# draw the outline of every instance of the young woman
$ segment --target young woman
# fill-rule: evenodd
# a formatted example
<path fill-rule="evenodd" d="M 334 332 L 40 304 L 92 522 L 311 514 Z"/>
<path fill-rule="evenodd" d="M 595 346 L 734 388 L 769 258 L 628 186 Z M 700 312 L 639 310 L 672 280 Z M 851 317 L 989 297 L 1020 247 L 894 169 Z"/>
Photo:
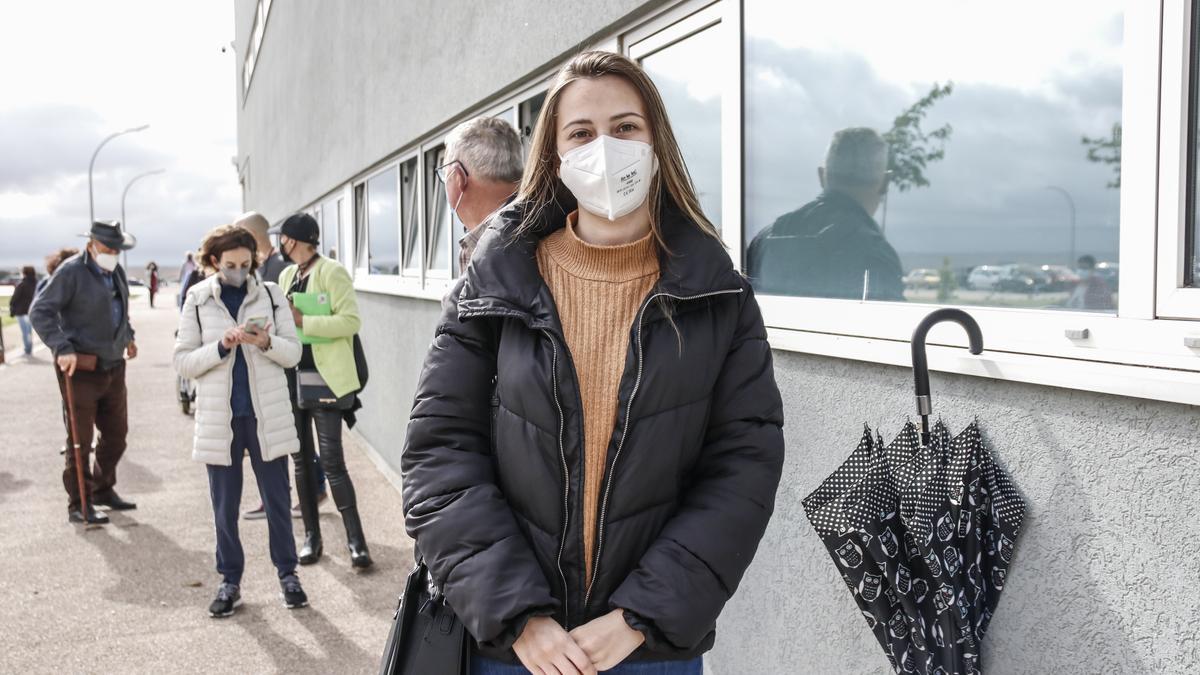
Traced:
<path fill-rule="evenodd" d="M 290 513 L 290 492 L 286 456 L 299 448 L 284 370 L 299 362 L 301 350 L 284 293 L 273 284 L 258 282 L 253 273 L 257 265 L 255 240 L 249 232 L 233 226 L 221 226 L 208 233 L 199 252 L 200 264 L 208 268 L 210 275 L 187 291 L 176 341 L 173 363 L 180 375 L 197 383 L 193 458 L 207 465 L 217 535 L 216 562 L 222 581 L 208 612 L 214 617 L 229 617 L 241 603 L 240 584 L 245 559 L 238 534 L 244 456 L 247 452 L 267 514 L 271 559 L 277 569 L 284 605 L 290 609 L 307 605 L 307 598 L 296 575 L 297 557 Z"/>
<path fill-rule="evenodd" d="M 146 267 L 147 286 L 149 293 L 149 302 L 153 309 L 156 296 L 159 289 L 159 278 L 158 267 L 156 263 L 151 260 Z"/>
<path fill-rule="evenodd" d="M 552 86 L 533 135 L 533 146 L 517 201 L 492 222 L 464 276 L 449 294 L 420 380 L 402 459 L 406 526 L 449 604 L 475 639 L 472 673 L 701 673 L 700 656 L 713 645 L 715 621 L 751 560 L 771 514 L 783 462 L 782 407 L 761 317 L 748 282 L 737 273 L 714 228 L 702 213 L 657 89 L 637 65 L 617 54 L 589 51 L 567 62 Z"/>
<path fill-rule="evenodd" d="M 280 235 L 280 252 L 293 263 L 280 274 L 279 281 L 290 300 L 295 293 L 308 293 L 327 297 L 329 309 L 325 313 L 306 316 L 293 305 L 291 311 L 295 323 L 306 337 L 316 339 L 303 345 L 303 354 L 295 370 L 289 373 L 292 399 L 296 402 L 296 379 L 316 375 L 337 399 L 335 403 L 307 409 L 295 408 L 295 420 L 300 439 L 300 450 L 294 458 L 299 505 L 305 529 L 305 540 L 300 552 L 300 564 L 312 564 L 320 559 L 323 549 L 318 510 L 319 482 L 315 466 L 312 430 L 315 425 L 320 462 L 335 504 L 342 516 L 352 567 L 368 568 L 372 563 L 357 507 L 355 490 L 344 461 L 342 438 L 343 421 L 353 424 L 353 414 L 360 406 L 355 395 L 361 388 L 354 354 L 353 339 L 361 326 L 352 280 L 344 267 L 318 254 L 319 226 L 313 217 L 306 214 L 296 214 L 287 218 L 274 233 Z"/>

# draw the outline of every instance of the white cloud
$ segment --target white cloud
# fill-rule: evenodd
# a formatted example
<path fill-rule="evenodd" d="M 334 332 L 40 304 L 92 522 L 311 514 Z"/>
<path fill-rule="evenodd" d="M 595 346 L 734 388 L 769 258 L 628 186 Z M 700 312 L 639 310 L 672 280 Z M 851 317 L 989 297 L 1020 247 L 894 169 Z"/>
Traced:
<path fill-rule="evenodd" d="M 149 123 L 149 130 L 115 139 L 102 150 L 96 162 L 95 197 L 97 218 L 119 218 L 122 191 L 129 180 L 142 172 L 162 168 L 166 173 L 144 179 L 130 190 L 126 206 L 130 230 L 139 235 L 139 247 L 131 256 L 131 267 L 152 257 L 171 261 L 193 246 L 208 227 L 227 221 L 240 210 L 240 193 L 230 158 L 236 154 L 236 106 L 232 3 L 201 0 L 169 3 L 135 0 L 123 2 L 6 3 L 0 33 L 0 91 L 20 93 L 0 99 L 0 233 L 0 267 L 40 259 L 50 247 L 77 242 L 73 235 L 87 229 L 87 164 L 95 147 L 109 132 Z"/>

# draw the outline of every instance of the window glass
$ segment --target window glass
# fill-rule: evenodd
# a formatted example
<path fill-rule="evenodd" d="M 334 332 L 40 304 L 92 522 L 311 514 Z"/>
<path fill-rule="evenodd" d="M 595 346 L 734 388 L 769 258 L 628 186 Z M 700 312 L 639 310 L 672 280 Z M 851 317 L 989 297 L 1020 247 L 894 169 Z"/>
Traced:
<path fill-rule="evenodd" d="M 401 216 L 405 273 L 419 275 L 421 268 L 421 259 L 420 222 L 418 204 L 418 158 L 414 157 L 400 164 Z"/>
<path fill-rule="evenodd" d="M 335 260 L 338 260 L 337 250 L 340 244 L 340 199 L 330 199 L 322 204 L 320 210 L 321 238 L 321 250 L 323 254 Z"/>
<path fill-rule="evenodd" d="M 722 58 L 720 38 L 721 24 L 717 24 L 642 58 L 641 64 L 660 91 L 685 162 L 696 188 L 703 212 L 714 225 L 721 227 L 721 81 L 711 74 L 719 70 L 715 60 Z"/>
<path fill-rule="evenodd" d="M 368 180 L 367 185 L 368 240 L 369 256 L 369 272 L 373 274 L 399 274 L 399 218 L 397 191 L 398 168 L 394 166 Z"/>
<path fill-rule="evenodd" d="M 452 220 L 443 184 L 436 176 L 436 170 L 445 160 L 445 146 L 440 146 L 425 152 L 426 220 L 426 241 L 430 243 L 426 254 L 427 268 L 430 272 L 444 276 L 448 275 L 450 271 L 449 245 L 452 226 Z"/>
<path fill-rule="evenodd" d="M 354 185 L 354 250 L 356 258 L 356 268 L 366 268 L 368 264 L 367 245 L 367 232 L 365 198 L 365 184 Z"/>
<path fill-rule="evenodd" d="M 518 129 L 526 159 L 530 150 L 533 130 L 545 102 L 546 93 L 542 92 L 521 103 L 520 108 L 520 117 Z"/>
<path fill-rule="evenodd" d="M 1119 0 L 985 3 L 932 0 L 916 11 L 909 3 L 879 0 L 844 3 L 783 3 L 749 0 L 745 2 L 745 268 L 759 292 L 784 295 L 1115 312 L 1118 271 L 1123 1 Z"/>

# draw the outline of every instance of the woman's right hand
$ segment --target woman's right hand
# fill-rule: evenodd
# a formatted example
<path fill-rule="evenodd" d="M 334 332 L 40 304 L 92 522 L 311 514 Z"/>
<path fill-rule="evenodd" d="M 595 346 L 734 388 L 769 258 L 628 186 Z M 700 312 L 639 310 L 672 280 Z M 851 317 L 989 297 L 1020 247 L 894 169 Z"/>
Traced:
<path fill-rule="evenodd" d="M 232 351 L 235 346 L 240 342 L 243 332 L 240 328 L 236 327 L 228 328 L 221 341 L 222 346 L 228 351 Z"/>
<path fill-rule="evenodd" d="M 512 647 L 524 667 L 536 674 L 555 675 L 596 675 L 597 671 L 588 656 L 575 642 L 568 632 L 550 617 L 533 617 L 527 623 L 521 635 Z"/>

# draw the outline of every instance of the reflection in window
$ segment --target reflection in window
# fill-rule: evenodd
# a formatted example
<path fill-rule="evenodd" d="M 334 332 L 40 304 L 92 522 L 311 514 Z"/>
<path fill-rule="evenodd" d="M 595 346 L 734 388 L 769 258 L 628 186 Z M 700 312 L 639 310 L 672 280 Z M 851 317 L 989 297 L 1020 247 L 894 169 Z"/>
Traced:
<path fill-rule="evenodd" d="M 1196 38 L 1200 32 L 1200 3 L 1194 3 L 1192 9 L 1192 28 L 1190 81 L 1190 138 L 1189 179 L 1191 184 L 1188 196 L 1188 222 L 1185 234 L 1185 254 L 1184 285 L 1190 287 L 1200 287 L 1200 165 L 1200 42 Z"/>
<path fill-rule="evenodd" d="M 394 166 L 367 181 L 367 197 L 369 264 L 369 274 L 399 274 L 399 218 L 397 194 L 397 168 Z"/>
<path fill-rule="evenodd" d="M 745 212 L 746 270 L 761 293 L 950 304 L 1114 311 L 1117 291 L 1123 2 L 1049 3 L 1026 0 L 1000 4 L 938 2 L 936 24 L 906 4 L 882 0 L 814 5 L 747 0 L 745 4 Z M 1012 49 L 1011 35 L 1022 35 L 1021 50 Z"/>
<path fill-rule="evenodd" d="M 546 93 L 542 92 L 521 103 L 519 107 L 519 126 L 517 126 L 526 158 L 528 158 L 531 145 L 533 130 L 546 100 Z"/>
<path fill-rule="evenodd" d="M 450 269 L 449 245 L 452 226 L 452 220 L 443 185 L 437 178 L 435 171 L 445 160 L 445 146 L 439 146 L 425 153 L 425 175 L 426 231 L 429 247 L 426 254 L 427 268 L 430 272 L 439 273 L 443 276 L 448 276 Z"/>
<path fill-rule="evenodd" d="M 340 230 L 341 226 L 340 209 L 341 199 L 330 199 L 323 203 L 320 208 L 321 240 L 321 253 L 335 260 L 339 259 L 337 248 L 340 244 Z"/>
<path fill-rule="evenodd" d="M 420 222 L 418 206 L 418 158 L 414 157 L 400 164 L 400 200 L 404 261 L 404 270 L 406 274 L 419 275 L 421 270 L 421 259 Z"/>
<path fill-rule="evenodd" d="M 703 212 L 716 227 L 721 227 L 721 82 L 711 74 L 720 70 L 712 61 L 722 54 L 720 39 L 721 24 L 717 24 L 641 59 L 641 64 L 660 91 L 685 162 L 696 188 Z"/>

